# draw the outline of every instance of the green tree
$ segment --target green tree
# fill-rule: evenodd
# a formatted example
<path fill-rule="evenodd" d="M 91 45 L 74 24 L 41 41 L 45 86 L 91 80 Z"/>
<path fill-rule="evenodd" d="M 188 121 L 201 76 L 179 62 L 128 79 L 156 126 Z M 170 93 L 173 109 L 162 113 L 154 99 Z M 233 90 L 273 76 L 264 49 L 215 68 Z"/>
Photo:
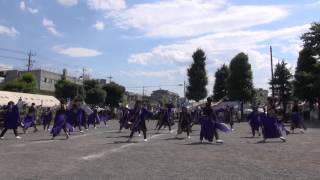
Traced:
<path fill-rule="evenodd" d="M 229 68 L 229 77 L 227 81 L 227 93 L 230 100 L 236 101 L 240 101 L 241 103 L 241 121 L 243 118 L 243 103 L 246 102 L 253 100 L 255 91 L 254 90 L 252 78 L 252 73 L 251 66 L 248 61 L 248 56 L 242 52 L 238 54 L 231 60 Z"/>
<path fill-rule="evenodd" d="M 25 73 L 20 77 L 12 81 L 5 84 L 2 88 L 3 90 L 8 91 L 20 92 L 27 93 L 32 93 L 34 94 L 38 92 L 37 81 L 36 83 L 36 78 L 34 75 L 34 74 L 27 72 L 29 73 Z"/>
<path fill-rule="evenodd" d="M 94 79 L 90 80 L 85 80 L 84 83 L 84 88 L 86 92 L 94 88 L 101 88 L 101 86 L 97 80 L 92 80 Z"/>
<path fill-rule="evenodd" d="M 278 97 L 279 101 L 282 105 L 283 114 L 285 115 L 287 107 L 288 102 L 291 98 L 292 92 L 292 77 L 293 77 L 290 71 L 287 67 L 287 64 L 286 64 L 283 59 L 282 62 L 280 62 L 277 64 L 276 65 L 273 80 L 270 81 L 270 85 L 272 85 L 273 83 L 275 93 Z"/>
<path fill-rule="evenodd" d="M 213 89 L 213 97 L 216 102 L 227 95 L 227 82 L 229 75 L 229 70 L 228 66 L 224 64 L 223 66 L 216 71 L 215 76 L 215 81 Z"/>
<path fill-rule="evenodd" d="M 320 22 L 314 22 L 316 23 L 312 23 L 310 28 L 308 32 L 304 33 L 301 38 L 304 44 L 304 48 L 306 49 L 310 49 L 313 53 L 308 52 L 309 54 L 309 58 L 314 57 L 317 61 L 318 62 L 314 64 L 314 71 L 316 72 L 310 73 L 310 72 L 305 74 L 305 76 L 309 76 L 309 85 L 310 89 L 313 89 L 312 93 L 310 94 L 308 98 L 310 101 L 314 98 L 320 105 L 320 65 L 319 61 L 320 53 Z M 319 114 L 319 121 L 320 119 L 320 106 L 318 106 Z M 310 104 L 312 103 L 311 101 Z"/>
<path fill-rule="evenodd" d="M 294 83 L 294 94 L 298 99 L 309 102 L 311 108 L 316 99 L 317 99 L 317 92 L 315 88 L 315 86 L 317 75 L 316 76 L 317 68 L 317 61 L 313 54 L 312 50 L 309 48 L 304 48 L 304 49 L 300 51 L 296 69 L 294 77 L 295 79 L 293 85 Z"/>
<path fill-rule="evenodd" d="M 305 49 L 306 48 L 310 48 L 313 52 L 314 55 L 316 55 L 320 56 L 320 22 L 314 22 L 316 23 L 312 23 L 310 28 L 308 32 L 304 33 L 301 38 L 304 44 Z"/>
<path fill-rule="evenodd" d="M 103 90 L 105 90 L 107 95 L 105 100 L 105 104 L 109 105 L 114 108 L 114 107 L 118 107 L 120 102 L 121 102 L 123 96 L 125 91 L 125 89 L 124 87 L 120 85 L 115 83 L 116 82 L 112 82 L 103 86 Z"/>
<path fill-rule="evenodd" d="M 205 53 L 203 50 L 199 49 L 193 54 L 193 62 L 188 70 L 187 74 L 188 74 L 189 85 L 187 87 L 186 97 L 191 100 L 195 100 L 196 102 L 207 97 L 207 92 L 206 85 L 208 84 L 208 80 L 205 67 L 206 63 L 205 64 L 206 58 Z"/>
<path fill-rule="evenodd" d="M 55 85 L 55 94 L 58 99 L 66 99 L 68 98 L 73 99 L 79 95 L 79 92 L 80 86 L 75 83 L 72 82 L 67 80 L 61 79 Z"/>
<path fill-rule="evenodd" d="M 104 104 L 104 103 L 106 99 L 106 95 L 107 97 L 106 91 L 105 91 L 101 88 L 93 88 L 87 91 L 86 92 L 86 103 L 94 105 L 100 105 Z"/>

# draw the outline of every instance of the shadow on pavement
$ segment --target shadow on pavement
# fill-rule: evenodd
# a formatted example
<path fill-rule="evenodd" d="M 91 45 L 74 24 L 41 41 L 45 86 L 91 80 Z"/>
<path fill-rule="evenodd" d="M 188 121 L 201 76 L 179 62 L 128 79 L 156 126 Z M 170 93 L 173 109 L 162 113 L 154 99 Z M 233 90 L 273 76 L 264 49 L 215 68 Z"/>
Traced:
<path fill-rule="evenodd" d="M 121 136 L 112 137 L 108 136 L 110 137 L 104 137 L 108 139 L 111 138 L 109 139 L 114 138 L 129 138 L 129 136 L 127 135 L 123 135 Z"/>
<path fill-rule="evenodd" d="M 204 143 L 198 142 L 191 142 L 193 143 L 181 144 L 178 145 L 221 145 L 224 143 L 216 143 L 202 142 Z"/>
<path fill-rule="evenodd" d="M 138 141 L 134 141 L 128 142 L 127 140 L 125 141 L 115 141 L 112 143 L 106 143 L 109 144 L 133 144 L 138 143 Z"/>
<path fill-rule="evenodd" d="M 254 137 L 250 136 L 245 136 L 247 137 L 239 137 L 242 138 L 246 139 L 250 139 L 261 138 L 258 136 Z"/>
<path fill-rule="evenodd" d="M 258 142 L 252 144 L 270 144 L 277 143 L 275 144 L 287 143 L 280 140 L 281 141 L 269 141 L 267 140 L 266 142 L 262 142 L 258 141 Z"/>
<path fill-rule="evenodd" d="M 171 138 L 163 139 L 164 140 L 185 140 L 187 138 L 179 137 L 175 137 Z"/>
<path fill-rule="evenodd" d="M 56 141 L 69 140 L 67 139 L 64 137 L 65 138 L 61 138 L 57 139 L 59 138 L 54 139 L 50 138 L 39 139 L 33 140 L 28 140 L 31 142 L 43 142 L 52 141 Z"/>

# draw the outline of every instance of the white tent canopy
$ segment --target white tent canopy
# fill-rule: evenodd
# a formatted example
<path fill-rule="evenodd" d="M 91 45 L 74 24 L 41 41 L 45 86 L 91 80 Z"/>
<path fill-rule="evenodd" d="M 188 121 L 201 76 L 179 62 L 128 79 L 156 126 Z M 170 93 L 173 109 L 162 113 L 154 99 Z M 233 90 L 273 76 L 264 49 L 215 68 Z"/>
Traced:
<path fill-rule="evenodd" d="M 35 94 L 21 93 L 5 91 L 0 91 L 0 105 L 7 105 L 9 101 L 14 101 L 12 102 L 17 103 L 19 100 L 21 98 L 23 102 L 29 105 L 33 104 L 34 102 L 36 106 L 42 105 L 44 107 L 51 107 L 56 106 L 60 104 L 59 100 L 52 96 L 42 95 Z"/>

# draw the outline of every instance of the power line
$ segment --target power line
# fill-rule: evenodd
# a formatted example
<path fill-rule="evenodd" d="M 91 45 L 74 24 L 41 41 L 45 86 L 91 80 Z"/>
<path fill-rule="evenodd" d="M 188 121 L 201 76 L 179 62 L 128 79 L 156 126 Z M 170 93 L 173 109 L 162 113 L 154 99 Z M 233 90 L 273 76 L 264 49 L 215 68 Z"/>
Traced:
<path fill-rule="evenodd" d="M 13 49 L 3 48 L 0 47 L 0 51 L 4 51 L 9 52 L 21 54 L 25 55 L 29 53 L 22 51 Z"/>
<path fill-rule="evenodd" d="M 21 61 L 25 61 L 27 59 L 25 58 L 14 57 L 10 56 L 0 55 L 0 58 L 12 59 Z"/>

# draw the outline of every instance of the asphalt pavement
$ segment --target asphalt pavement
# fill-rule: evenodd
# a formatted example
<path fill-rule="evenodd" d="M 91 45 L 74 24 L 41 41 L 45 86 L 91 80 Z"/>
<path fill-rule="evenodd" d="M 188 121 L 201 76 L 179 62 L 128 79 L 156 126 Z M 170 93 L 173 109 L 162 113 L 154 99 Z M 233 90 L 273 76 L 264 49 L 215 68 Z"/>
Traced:
<path fill-rule="evenodd" d="M 188 179 L 193 180 L 201 179 L 252 180 L 264 179 L 289 180 L 320 180 L 320 128 L 309 128 L 304 135 L 299 133 L 287 136 L 287 142 L 283 143 L 278 139 L 271 140 L 263 144 L 257 143 L 261 138 L 251 138 L 250 130 L 247 123 L 235 124 L 235 131 L 228 133 L 219 132 L 225 143 L 221 144 L 199 143 L 199 126 L 194 126 L 190 139 L 186 139 L 186 133 L 176 138 L 176 127 L 171 135 L 167 129 L 158 134 L 152 129 L 156 126 L 154 121 L 148 122 L 148 142 L 144 142 L 142 136 L 136 135 L 132 143 L 127 143 L 129 131 L 118 132 L 118 121 L 113 120 L 108 128 L 102 126 L 96 129 L 91 128 L 83 134 L 76 132 L 72 133 L 69 140 L 65 140 L 63 133 L 55 140 L 51 140 L 50 134 L 43 130 L 33 133 L 31 128 L 27 134 L 21 134 L 22 140 L 16 140 L 10 129 L 4 139 L 0 141 L 0 180 L 22 179 L 33 180 L 51 179 L 58 180 L 62 179 L 71 180 L 119 179 L 148 180 Z"/>

